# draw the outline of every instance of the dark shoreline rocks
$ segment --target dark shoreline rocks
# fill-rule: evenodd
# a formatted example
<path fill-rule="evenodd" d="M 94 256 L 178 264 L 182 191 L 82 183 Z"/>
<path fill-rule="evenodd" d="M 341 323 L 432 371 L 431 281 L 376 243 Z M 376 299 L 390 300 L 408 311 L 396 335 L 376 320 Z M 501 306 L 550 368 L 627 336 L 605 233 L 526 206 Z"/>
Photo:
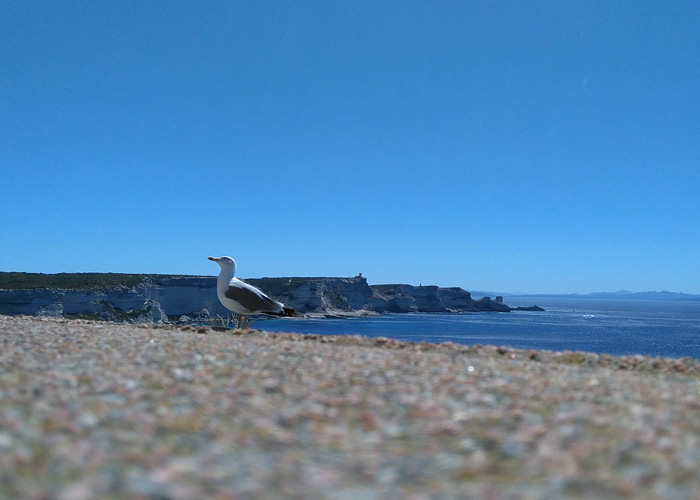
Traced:
<path fill-rule="evenodd" d="M 534 305 L 532 306 L 520 306 L 512 308 L 511 307 L 511 311 L 521 311 L 538 312 L 542 312 L 546 310 L 544 308 Z"/>

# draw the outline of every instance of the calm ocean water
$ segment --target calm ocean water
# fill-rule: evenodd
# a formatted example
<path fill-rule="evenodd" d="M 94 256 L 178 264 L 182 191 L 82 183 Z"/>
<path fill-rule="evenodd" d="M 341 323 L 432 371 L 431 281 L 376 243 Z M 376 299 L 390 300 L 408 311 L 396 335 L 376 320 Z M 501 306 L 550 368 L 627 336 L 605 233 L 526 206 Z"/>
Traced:
<path fill-rule="evenodd" d="M 271 331 L 329 334 L 353 334 L 371 337 L 382 336 L 403 340 L 437 342 L 449 341 L 466 344 L 482 344 L 552 350 L 576 350 L 617 355 L 638 354 L 666 357 L 692 357 L 700 359 L 700 301 L 638 301 L 626 300 L 506 298 L 505 302 L 512 306 L 536 304 L 545 308 L 545 312 L 479 313 L 449 314 L 392 314 L 379 317 L 342 319 L 258 319 L 250 326 Z"/>

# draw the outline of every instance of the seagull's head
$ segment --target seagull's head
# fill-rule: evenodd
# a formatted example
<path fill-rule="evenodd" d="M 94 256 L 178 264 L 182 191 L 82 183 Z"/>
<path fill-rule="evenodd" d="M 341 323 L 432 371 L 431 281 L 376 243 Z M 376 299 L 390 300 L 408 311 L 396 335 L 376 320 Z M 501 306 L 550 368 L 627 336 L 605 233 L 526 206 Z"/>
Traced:
<path fill-rule="evenodd" d="M 208 259 L 215 262 L 219 264 L 222 270 L 232 270 L 234 274 L 236 270 L 236 263 L 232 257 L 226 256 L 218 257 L 218 258 L 209 256 Z"/>

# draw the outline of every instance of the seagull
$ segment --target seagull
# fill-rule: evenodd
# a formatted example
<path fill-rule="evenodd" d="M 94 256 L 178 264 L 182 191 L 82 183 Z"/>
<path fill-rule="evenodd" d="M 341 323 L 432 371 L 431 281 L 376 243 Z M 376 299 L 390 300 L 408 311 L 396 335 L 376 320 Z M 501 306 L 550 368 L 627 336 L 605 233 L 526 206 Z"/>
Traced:
<path fill-rule="evenodd" d="M 259 289 L 234 277 L 237 266 L 235 260 L 228 256 L 216 257 L 208 257 L 208 259 L 217 263 L 221 268 L 217 281 L 217 296 L 224 307 L 238 315 L 237 328 L 247 328 L 248 322 L 248 315 L 261 313 L 280 316 L 295 316 L 297 311 L 269 297 Z"/>

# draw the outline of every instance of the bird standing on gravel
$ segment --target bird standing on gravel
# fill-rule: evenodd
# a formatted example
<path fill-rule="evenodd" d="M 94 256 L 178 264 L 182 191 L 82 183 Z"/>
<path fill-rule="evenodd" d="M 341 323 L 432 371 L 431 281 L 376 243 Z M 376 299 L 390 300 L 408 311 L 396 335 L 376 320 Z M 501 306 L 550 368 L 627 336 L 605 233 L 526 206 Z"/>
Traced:
<path fill-rule="evenodd" d="M 257 288 L 240 280 L 234 276 L 237 267 L 234 259 L 228 256 L 218 257 L 208 257 L 208 259 L 218 263 L 221 268 L 217 281 L 217 296 L 224 307 L 238 315 L 237 328 L 248 328 L 248 316 L 252 314 L 267 314 L 281 316 L 295 316 L 298 312 L 269 297 L 263 292 Z"/>

